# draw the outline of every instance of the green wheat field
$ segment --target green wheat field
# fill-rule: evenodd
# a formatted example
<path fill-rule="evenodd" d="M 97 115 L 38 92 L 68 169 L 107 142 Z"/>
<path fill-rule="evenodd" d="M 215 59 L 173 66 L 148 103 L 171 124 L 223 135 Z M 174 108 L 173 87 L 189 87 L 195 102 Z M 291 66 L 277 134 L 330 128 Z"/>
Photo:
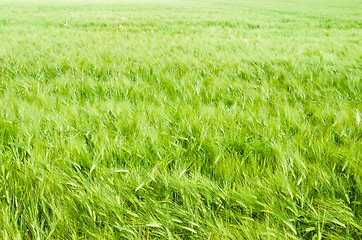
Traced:
<path fill-rule="evenodd" d="M 358 0 L 72 0 L 0 0 L 0 239 L 65 239 L 208 239 L 213 240 L 238 239 L 362 239 L 362 35 L 362 2 Z"/>

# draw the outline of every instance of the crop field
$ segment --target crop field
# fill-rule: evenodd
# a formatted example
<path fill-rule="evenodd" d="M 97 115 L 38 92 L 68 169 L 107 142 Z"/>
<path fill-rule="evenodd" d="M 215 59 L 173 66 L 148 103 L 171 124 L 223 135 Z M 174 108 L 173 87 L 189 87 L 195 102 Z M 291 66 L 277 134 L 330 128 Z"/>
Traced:
<path fill-rule="evenodd" d="M 20 1 L 0 0 L 0 239 L 212 239 L 362 239 L 362 60 L 362 2 L 358 0 L 182 0 L 38 0 Z"/>

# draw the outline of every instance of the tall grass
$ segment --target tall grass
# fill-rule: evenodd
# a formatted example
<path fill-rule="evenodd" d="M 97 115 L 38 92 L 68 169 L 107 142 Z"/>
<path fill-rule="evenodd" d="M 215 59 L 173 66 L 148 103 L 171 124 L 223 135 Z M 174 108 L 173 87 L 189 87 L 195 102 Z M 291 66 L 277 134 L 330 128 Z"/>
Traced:
<path fill-rule="evenodd" d="M 361 1 L 342 1 L 92 1 L 77 2 L 45 1 L 18 2 L 0 1 L 0 233 L 2 239 L 316 239 L 360 239 L 362 230 L 361 97 L 361 63 L 362 56 Z"/>

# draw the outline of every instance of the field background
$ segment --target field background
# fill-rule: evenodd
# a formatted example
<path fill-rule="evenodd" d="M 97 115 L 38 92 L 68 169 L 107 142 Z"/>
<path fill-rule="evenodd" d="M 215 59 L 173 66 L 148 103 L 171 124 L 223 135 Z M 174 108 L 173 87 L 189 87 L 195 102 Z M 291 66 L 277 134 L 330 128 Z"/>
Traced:
<path fill-rule="evenodd" d="M 0 239 L 15 239 L 361 239 L 362 225 L 361 101 L 362 39 L 362 2 L 358 0 L 328 1 L 317 0 L 219 1 L 8 1 L 0 0 Z"/>

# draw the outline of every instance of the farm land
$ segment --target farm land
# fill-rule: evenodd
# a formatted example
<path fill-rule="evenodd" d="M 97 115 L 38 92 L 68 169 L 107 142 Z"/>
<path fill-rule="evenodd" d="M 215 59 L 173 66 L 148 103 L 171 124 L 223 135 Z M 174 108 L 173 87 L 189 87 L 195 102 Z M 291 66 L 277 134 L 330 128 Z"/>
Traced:
<path fill-rule="evenodd" d="M 362 221 L 361 93 L 362 87 L 362 2 L 358 0 L 254 0 L 194 0 L 142 0 L 20 1 L 0 0 L 0 239 L 300 239 L 362 239 Z"/>

